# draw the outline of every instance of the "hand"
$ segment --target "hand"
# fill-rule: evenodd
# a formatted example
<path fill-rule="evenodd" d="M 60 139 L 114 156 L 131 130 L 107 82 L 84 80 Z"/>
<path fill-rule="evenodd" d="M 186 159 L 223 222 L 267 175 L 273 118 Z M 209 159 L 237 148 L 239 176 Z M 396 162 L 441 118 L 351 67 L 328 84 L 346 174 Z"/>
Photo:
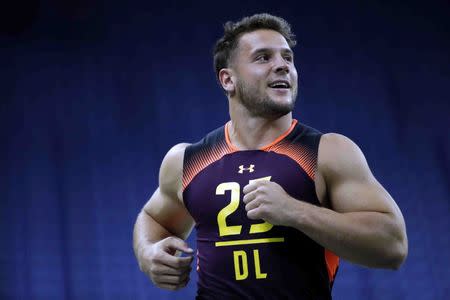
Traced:
<path fill-rule="evenodd" d="M 261 219 L 274 225 L 281 225 L 288 226 L 290 214 L 294 208 L 293 206 L 299 201 L 286 194 L 288 193 L 278 184 L 274 182 L 262 180 L 258 180 L 246 185 L 243 190 L 244 195 L 243 199 L 248 218 L 254 220 Z"/>
<path fill-rule="evenodd" d="M 193 256 L 179 257 L 175 255 L 176 251 L 180 251 L 187 254 L 192 254 L 193 252 L 182 239 L 172 236 L 164 239 L 142 250 L 139 259 L 139 264 L 141 271 L 147 275 L 155 285 L 161 288 L 171 290 L 177 290 L 186 286 L 189 281 L 189 276 L 191 269 L 191 264 L 193 260 Z"/>

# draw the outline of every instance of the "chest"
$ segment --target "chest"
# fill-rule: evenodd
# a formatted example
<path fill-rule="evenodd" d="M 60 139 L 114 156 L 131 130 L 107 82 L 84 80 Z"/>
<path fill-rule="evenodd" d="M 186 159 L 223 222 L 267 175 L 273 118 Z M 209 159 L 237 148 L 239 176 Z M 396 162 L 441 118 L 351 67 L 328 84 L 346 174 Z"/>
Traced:
<path fill-rule="evenodd" d="M 319 204 L 316 194 L 315 183 L 296 161 L 286 155 L 258 150 L 233 152 L 224 156 L 219 160 L 208 166 L 196 175 L 184 192 L 183 197 L 186 206 L 198 226 L 202 227 L 209 226 L 216 229 L 222 219 L 227 224 L 240 224 L 245 227 L 251 227 L 252 221 L 247 218 L 242 200 L 243 196 L 243 188 L 254 180 L 269 180 L 278 183 L 288 194 L 297 199 L 317 205 Z"/>

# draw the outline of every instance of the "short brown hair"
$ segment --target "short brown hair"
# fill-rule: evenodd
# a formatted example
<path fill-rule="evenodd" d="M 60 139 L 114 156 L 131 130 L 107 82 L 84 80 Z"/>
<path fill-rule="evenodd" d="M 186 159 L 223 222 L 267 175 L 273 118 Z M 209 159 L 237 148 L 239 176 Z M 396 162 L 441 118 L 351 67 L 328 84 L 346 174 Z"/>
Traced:
<path fill-rule="evenodd" d="M 292 33 L 290 24 L 282 18 L 265 13 L 257 14 L 248 17 L 243 17 L 240 21 L 236 22 L 229 21 L 224 24 L 224 35 L 216 43 L 214 49 L 214 67 L 217 79 L 220 70 L 229 66 L 233 52 L 237 47 L 239 39 L 244 33 L 252 32 L 261 29 L 268 29 L 276 31 L 282 35 L 286 40 L 290 48 L 293 48 L 296 44 L 295 35 Z"/>

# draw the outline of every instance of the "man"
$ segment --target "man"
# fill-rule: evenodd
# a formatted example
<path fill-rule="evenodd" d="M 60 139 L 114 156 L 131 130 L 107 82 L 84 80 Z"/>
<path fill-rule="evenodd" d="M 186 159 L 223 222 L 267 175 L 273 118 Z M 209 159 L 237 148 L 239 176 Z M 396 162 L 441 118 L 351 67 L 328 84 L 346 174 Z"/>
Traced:
<path fill-rule="evenodd" d="M 373 176 L 360 149 L 348 138 L 335 133 L 324 134 L 293 119 L 291 114 L 297 95 L 297 76 L 292 49 L 296 42 L 288 24 L 283 19 L 266 14 L 259 14 L 225 25 L 225 34 L 215 45 L 214 60 L 217 77 L 229 100 L 230 121 L 195 144 L 179 144 L 170 149 L 161 164 L 158 188 L 138 216 L 134 230 L 134 248 L 140 267 L 158 287 L 174 290 L 184 287 L 189 280 L 193 250 L 184 242 L 195 223 L 197 231 L 198 285 L 197 299 L 331 299 L 331 288 L 338 265 L 338 257 L 369 267 L 397 269 L 405 259 L 408 246 L 403 216 L 392 198 Z M 181 251 L 188 256 L 180 256 Z"/>

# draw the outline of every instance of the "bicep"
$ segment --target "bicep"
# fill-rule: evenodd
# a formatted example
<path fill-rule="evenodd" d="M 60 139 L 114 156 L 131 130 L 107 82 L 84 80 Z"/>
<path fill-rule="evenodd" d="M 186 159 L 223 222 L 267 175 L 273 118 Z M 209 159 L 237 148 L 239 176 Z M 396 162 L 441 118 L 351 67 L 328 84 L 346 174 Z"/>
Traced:
<path fill-rule="evenodd" d="M 149 216 L 166 230 L 172 234 L 184 239 L 187 238 L 193 228 L 194 222 L 191 216 L 179 199 L 175 199 L 165 193 L 159 188 L 158 188 L 144 207 L 143 212 Z"/>
<path fill-rule="evenodd" d="M 332 209 L 338 212 L 358 212 L 362 211 L 371 212 L 394 213 L 396 210 L 395 202 L 389 194 L 374 177 L 370 178 L 343 178 L 330 186 L 329 191 L 329 196 Z"/>
<path fill-rule="evenodd" d="M 182 184 L 182 170 L 183 166 L 184 150 L 187 144 L 178 144 L 169 150 L 162 162 L 159 175 L 159 186 L 145 206 L 143 211 L 155 221 L 172 234 L 184 239 L 188 236 L 192 229 L 194 222 L 191 216 L 182 202 L 181 198 Z"/>
<path fill-rule="evenodd" d="M 325 138 L 319 149 L 322 161 L 321 169 L 324 173 L 327 188 L 327 192 L 330 202 L 331 208 L 338 212 L 376 212 L 397 214 L 399 210 L 393 199 L 380 183 L 376 180 L 372 173 L 362 152 L 357 145 L 347 138 L 343 136 L 334 134 Z"/>
<path fill-rule="evenodd" d="M 392 233 L 402 239 L 402 232 L 405 232 L 405 224 L 403 216 L 399 208 L 391 196 L 372 174 L 363 156 L 361 157 L 353 157 L 353 162 L 349 163 L 349 166 L 342 166 L 342 168 L 329 186 L 329 195 L 331 208 L 336 211 L 350 216 L 354 222 L 359 222 L 360 225 L 365 224 L 370 227 L 375 228 L 383 228 L 383 231 Z M 350 165 L 351 170 L 347 169 Z"/>

